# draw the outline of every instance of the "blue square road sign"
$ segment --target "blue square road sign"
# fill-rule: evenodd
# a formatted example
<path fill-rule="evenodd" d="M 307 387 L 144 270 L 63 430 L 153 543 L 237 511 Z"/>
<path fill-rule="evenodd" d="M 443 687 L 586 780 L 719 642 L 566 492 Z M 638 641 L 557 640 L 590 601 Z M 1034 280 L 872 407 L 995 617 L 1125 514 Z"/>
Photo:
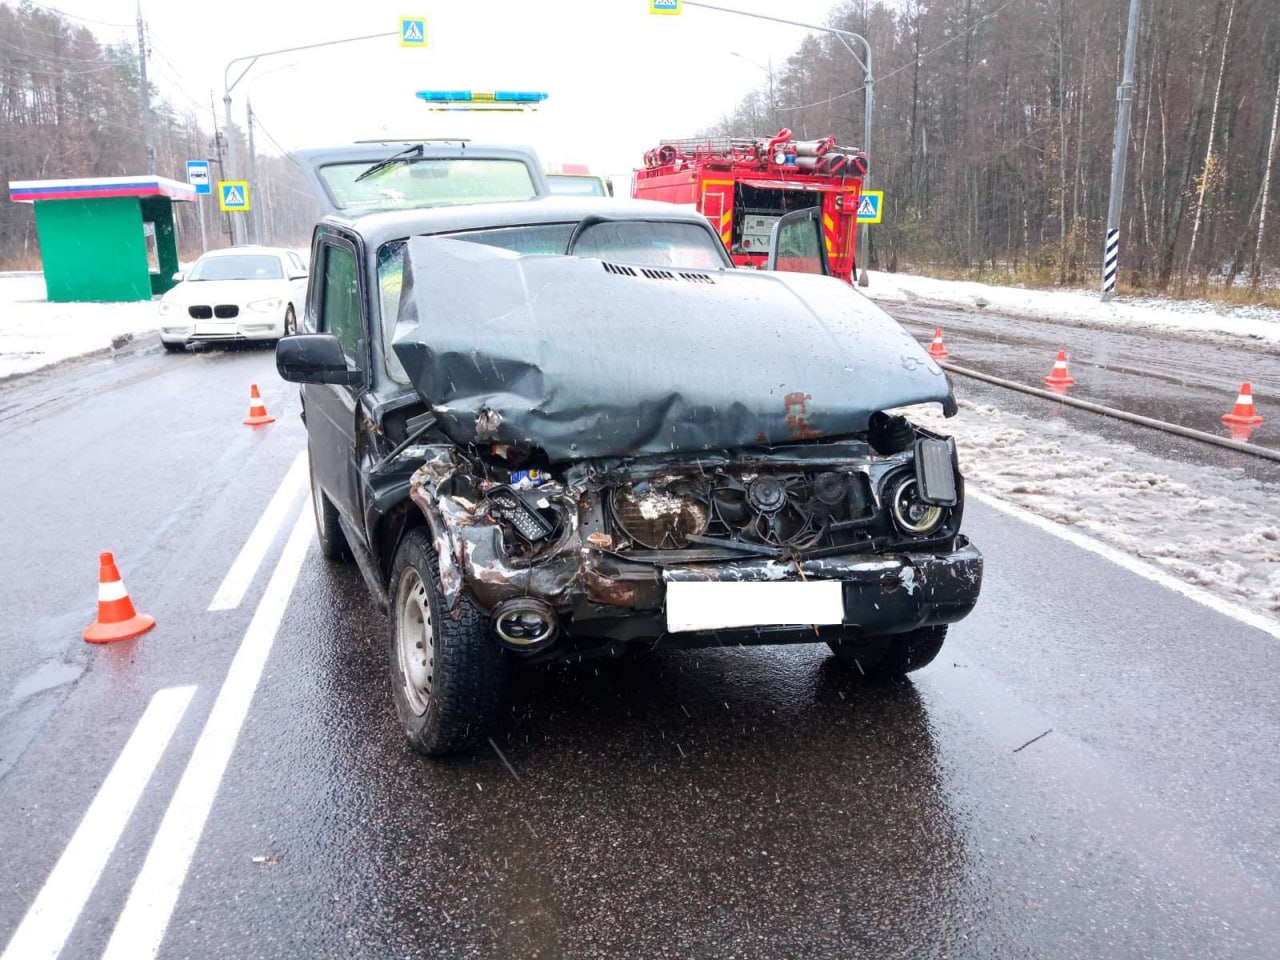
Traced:
<path fill-rule="evenodd" d="M 208 160 L 188 160 L 186 164 L 186 176 L 188 183 L 192 185 L 198 195 L 207 195 L 212 193 L 209 164 Z"/>
<path fill-rule="evenodd" d="M 407 47 L 427 47 L 426 19 L 421 17 L 401 17 L 400 22 L 400 45 Z"/>

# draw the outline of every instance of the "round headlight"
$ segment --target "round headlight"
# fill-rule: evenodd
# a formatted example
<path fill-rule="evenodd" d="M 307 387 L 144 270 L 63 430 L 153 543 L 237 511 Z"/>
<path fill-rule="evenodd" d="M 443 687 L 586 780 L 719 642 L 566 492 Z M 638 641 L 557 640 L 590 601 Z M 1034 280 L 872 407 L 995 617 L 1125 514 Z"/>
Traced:
<path fill-rule="evenodd" d="M 895 523 L 903 532 L 913 536 L 926 536 L 936 531 L 942 524 L 945 518 L 944 507 L 925 503 L 919 498 L 916 477 L 909 475 L 904 477 L 893 486 L 889 501 L 890 509 Z"/>

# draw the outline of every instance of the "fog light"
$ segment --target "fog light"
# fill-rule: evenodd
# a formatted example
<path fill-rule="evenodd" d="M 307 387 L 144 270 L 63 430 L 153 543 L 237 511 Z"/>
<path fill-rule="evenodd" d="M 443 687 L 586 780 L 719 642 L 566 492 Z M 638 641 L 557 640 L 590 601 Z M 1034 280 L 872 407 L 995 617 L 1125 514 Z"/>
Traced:
<path fill-rule="evenodd" d="M 890 507 L 894 521 L 903 532 L 913 536 L 926 536 L 936 531 L 942 524 L 945 517 L 944 509 L 939 506 L 927 504 L 919 498 L 916 478 L 912 474 L 904 477 L 893 486 L 889 501 Z"/>
<path fill-rule="evenodd" d="M 558 632 L 558 619 L 554 611 L 544 602 L 531 598 L 518 598 L 502 602 L 494 611 L 491 620 L 494 633 L 502 644 L 510 649 L 522 652 L 531 652 L 549 645 L 555 638 Z"/>

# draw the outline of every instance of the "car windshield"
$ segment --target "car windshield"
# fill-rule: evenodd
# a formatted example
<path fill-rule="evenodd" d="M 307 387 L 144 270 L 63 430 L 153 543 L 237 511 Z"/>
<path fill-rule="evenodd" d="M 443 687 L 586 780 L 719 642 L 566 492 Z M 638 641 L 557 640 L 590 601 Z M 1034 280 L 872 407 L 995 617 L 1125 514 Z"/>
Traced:
<path fill-rule="evenodd" d="M 224 255 L 199 259 L 186 279 L 193 281 L 252 280 L 271 279 L 282 279 L 284 275 L 281 263 L 278 257 L 267 255 Z"/>
<path fill-rule="evenodd" d="M 565 175 L 553 174 L 548 176 L 548 185 L 552 194 L 561 195 L 584 196 L 607 196 L 602 179 L 598 177 L 582 175 Z"/>
<path fill-rule="evenodd" d="M 526 164 L 522 160 L 464 158 L 420 159 L 407 158 L 387 166 L 364 179 L 356 179 L 370 169 L 369 161 L 323 165 L 318 171 L 336 207 L 345 210 L 371 211 L 524 200 L 536 196 L 536 189 Z"/>
<path fill-rule="evenodd" d="M 696 225 L 671 221 L 603 221 L 591 224 L 579 233 L 574 244 L 573 255 L 620 261 L 631 264 L 699 269 L 722 269 L 726 264 L 722 251 L 713 235 Z M 452 239 L 496 246 L 526 255 L 563 255 L 578 225 L 573 222 L 475 230 L 442 235 Z M 397 382 L 408 383 L 409 379 L 390 345 L 394 338 L 402 286 L 405 239 L 384 243 L 377 252 L 379 298 L 387 372 Z"/>

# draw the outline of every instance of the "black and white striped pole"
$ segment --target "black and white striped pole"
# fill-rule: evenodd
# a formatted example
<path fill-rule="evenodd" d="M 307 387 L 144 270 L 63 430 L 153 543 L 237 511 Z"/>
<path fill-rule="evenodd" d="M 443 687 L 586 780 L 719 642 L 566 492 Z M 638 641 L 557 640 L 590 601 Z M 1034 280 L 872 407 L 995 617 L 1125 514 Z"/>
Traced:
<path fill-rule="evenodd" d="M 1130 4 L 1123 71 L 1123 79 L 1117 90 L 1117 117 L 1114 139 L 1108 220 L 1104 248 L 1101 300 L 1108 301 L 1114 296 L 1118 270 L 1119 242 L 1131 109 L 1134 92 L 1135 59 L 1139 17 L 1139 0 L 1130 0 Z"/>

